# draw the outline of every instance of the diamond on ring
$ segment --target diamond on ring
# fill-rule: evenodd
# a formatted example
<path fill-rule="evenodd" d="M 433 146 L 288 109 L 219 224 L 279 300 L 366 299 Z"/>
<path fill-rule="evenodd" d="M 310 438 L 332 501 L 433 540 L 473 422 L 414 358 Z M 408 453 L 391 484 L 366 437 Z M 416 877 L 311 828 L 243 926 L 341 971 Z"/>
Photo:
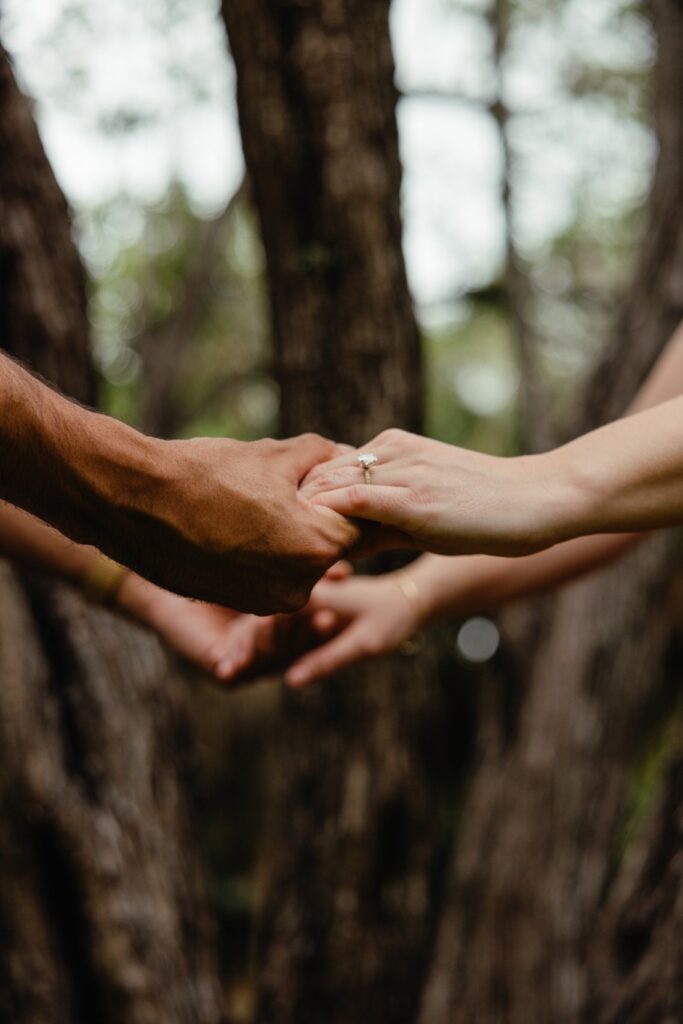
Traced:
<path fill-rule="evenodd" d="M 356 460 L 358 461 L 363 470 L 365 484 L 370 484 L 371 482 L 370 468 L 379 461 L 378 457 L 372 453 L 359 453 Z"/>

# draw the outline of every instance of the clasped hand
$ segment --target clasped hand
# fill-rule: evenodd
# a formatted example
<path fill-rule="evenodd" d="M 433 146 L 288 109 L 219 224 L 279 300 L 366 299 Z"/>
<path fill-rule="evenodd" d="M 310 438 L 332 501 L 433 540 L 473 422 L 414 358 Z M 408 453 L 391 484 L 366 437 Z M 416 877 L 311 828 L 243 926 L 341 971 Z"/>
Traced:
<path fill-rule="evenodd" d="M 519 554 L 541 547 L 545 540 L 533 510 L 539 482 L 525 459 L 504 460 L 467 451 L 392 429 L 371 440 L 362 450 L 378 456 L 367 482 L 356 450 L 338 448 L 316 438 L 295 439 L 280 453 L 289 467 L 285 491 L 291 495 L 285 530 L 311 524 L 327 538 L 323 556 L 315 564 L 319 576 L 345 545 L 353 551 L 413 547 L 452 554 L 473 550 Z M 143 616 L 176 646 L 222 681 L 247 679 L 277 668 L 286 668 L 288 682 L 301 686 L 349 663 L 393 649 L 419 629 L 430 613 L 425 600 L 409 599 L 395 576 L 347 578 L 351 568 L 339 562 L 315 588 L 303 612 L 259 618 L 212 606 L 194 605 L 190 610 L 173 595 L 143 590 Z M 123 602 L 139 600 L 139 582 L 132 581 Z M 265 456 L 273 458 L 276 442 L 266 442 Z M 282 545 L 281 535 L 274 531 L 269 543 Z M 277 505 L 269 509 L 275 531 Z M 248 446 L 247 453 L 254 468 L 254 447 Z M 293 480 L 301 482 L 293 502 Z"/>
<path fill-rule="evenodd" d="M 377 436 L 362 449 L 378 458 L 370 470 L 370 482 L 365 482 L 357 451 L 348 451 L 310 470 L 299 491 L 315 508 L 325 508 L 347 517 L 382 523 L 382 531 L 375 539 L 376 547 L 414 547 L 444 554 L 484 553 L 506 555 L 526 554 L 547 546 L 551 530 L 557 527 L 557 516 L 542 516 L 547 506 L 547 489 L 533 459 L 493 457 L 391 428 Z"/>

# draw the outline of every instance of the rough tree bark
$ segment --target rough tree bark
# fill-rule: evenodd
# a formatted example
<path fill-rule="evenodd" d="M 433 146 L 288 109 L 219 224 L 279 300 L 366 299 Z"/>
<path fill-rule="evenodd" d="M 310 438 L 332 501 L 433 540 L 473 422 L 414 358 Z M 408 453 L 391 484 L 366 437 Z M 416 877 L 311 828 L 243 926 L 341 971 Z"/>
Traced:
<path fill-rule="evenodd" d="M 681 867 L 683 852 L 683 756 L 680 752 L 670 769 L 659 806 L 639 845 L 625 861 L 611 893 L 597 932 L 591 961 L 594 975 L 593 1002 L 589 1019 L 606 1024 L 648 1024 L 680 1020 L 683 1014 L 683 874 Z M 682 734 L 679 738 L 679 751 L 683 749 Z"/>
<path fill-rule="evenodd" d="M 0 936 L 0 1021 L 15 1024 L 215 1024 L 219 1019 L 216 978 L 188 802 L 188 748 L 184 688 L 155 641 L 110 614 L 88 608 L 71 588 L 40 579 L 22 579 L 5 562 L 0 565 Z M 16 86 L 7 54 L 0 48 L 0 343 L 70 394 L 89 403 L 94 399 L 94 374 L 89 355 L 83 271 L 71 237 L 67 207 L 43 152 L 27 101 Z"/>
<path fill-rule="evenodd" d="M 665 601 L 670 572 L 670 545 L 662 536 L 651 541 L 622 565 L 566 590 L 519 675 L 525 680 L 512 728 L 483 754 L 483 764 L 472 786 L 463 832 L 454 855 L 450 892 L 440 926 L 433 966 L 423 999 L 421 1024 L 498 1024 L 565 1024 L 594 1019 L 588 949 L 614 868 L 614 841 L 623 817 L 628 780 L 649 718 L 656 714 L 663 690 L 662 657 L 670 631 Z M 656 0 L 651 4 L 659 45 L 655 104 L 660 150 L 651 201 L 651 217 L 638 268 L 610 348 L 591 389 L 582 427 L 620 414 L 683 315 L 683 63 L 683 8 L 678 0 Z M 612 1021 L 663 1021 L 667 1016 L 618 1015 Z"/>
<path fill-rule="evenodd" d="M 387 0 L 369 4 L 360 0 L 224 0 L 223 13 L 238 74 L 238 100 L 244 149 L 267 256 L 285 435 L 312 429 L 358 445 L 388 426 L 421 427 L 420 345 L 402 257 L 399 200 L 401 180 Z M 283 746 L 274 770 L 279 775 L 266 892 L 258 924 L 259 1024 L 367 1021 L 384 1024 L 410 1021 L 414 1016 L 426 946 L 434 816 L 425 748 L 438 737 L 442 704 L 428 650 L 412 661 L 397 656 L 302 696 L 285 695 L 282 711 Z"/>

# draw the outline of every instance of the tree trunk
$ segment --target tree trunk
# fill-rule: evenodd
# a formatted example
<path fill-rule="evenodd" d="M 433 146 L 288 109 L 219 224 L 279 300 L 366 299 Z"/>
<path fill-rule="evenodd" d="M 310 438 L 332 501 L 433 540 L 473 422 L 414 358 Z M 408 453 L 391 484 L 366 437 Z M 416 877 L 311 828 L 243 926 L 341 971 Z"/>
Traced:
<path fill-rule="evenodd" d="M 606 1024 L 647 1024 L 680 1020 L 683 1016 L 683 877 L 681 871 L 681 860 L 683 853 L 683 756 L 680 752 L 670 769 L 662 797 L 649 829 L 645 832 L 639 845 L 625 861 L 605 909 L 594 947 L 593 965 L 595 1006 L 590 1019 Z M 679 736 L 679 751 L 683 749 L 683 736 Z"/>
<path fill-rule="evenodd" d="M 188 800 L 188 740 L 183 686 L 156 642 L 110 614 L 87 607 L 71 588 L 41 579 L 20 579 L 5 562 L 0 567 L 0 897 L 0 1020 L 9 1024 L 157 1024 L 213 1024 L 219 1020 L 216 979 Z M 17 89 L 6 52 L 0 51 L 0 340 L 5 347 L 79 400 L 94 400 L 94 372 L 89 356 L 83 270 L 72 240 L 67 209 L 39 141 L 27 99 Z"/>
<path fill-rule="evenodd" d="M 399 200 L 401 182 L 387 0 L 369 4 L 359 0 L 224 0 L 223 13 L 238 74 L 238 100 L 244 148 L 267 256 L 285 435 L 312 429 L 358 445 L 389 425 L 418 430 L 421 422 L 420 346 L 402 257 Z M 274 770 L 279 777 L 272 810 L 272 839 L 265 894 L 258 924 L 259 1024 L 367 1021 L 382 1024 L 413 1020 L 428 939 L 428 897 L 434 858 L 434 789 L 429 774 L 443 719 L 443 699 L 429 649 L 413 659 L 395 657 L 356 671 L 311 693 L 284 696 L 281 723 L 283 742 Z"/>
<path fill-rule="evenodd" d="M 421 1024 L 499 1024 L 569 1024 L 585 1019 L 592 1001 L 589 950 L 600 907 L 614 872 L 615 838 L 622 822 L 629 778 L 651 720 L 662 712 L 664 683 L 661 662 L 671 628 L 665 600 L 671 573 L 671 548 L 667 537 L 657 537 L 617 567 L 565 590 L 521 670 L 524 683 L 513 728 L 483 756 L 483 764 L 472 786 L 463 832 L 453 859 L 451 886 L 439 930 L 435 959 L 422 1004 Z M 637 273 L 611 346 L 590 392 L 582 428 L 622 412 L 683 315 L 683 10 L 677 0 L 658 0 L 651 4 L 660 47 L 655 100 L 660 153 L 652 194 L 650 222 Z M 654 1021 L 675 1018 L 634 1016 L 633 1021 Z"/>

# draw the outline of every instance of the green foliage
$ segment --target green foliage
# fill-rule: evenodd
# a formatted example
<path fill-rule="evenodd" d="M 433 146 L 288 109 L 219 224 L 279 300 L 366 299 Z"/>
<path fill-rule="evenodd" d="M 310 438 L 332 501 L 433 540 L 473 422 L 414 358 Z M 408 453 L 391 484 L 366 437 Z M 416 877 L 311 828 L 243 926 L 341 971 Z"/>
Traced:
<path fill-rule="evenodd" d="M 450 325 L 426 332 L 424 340 L 426 387 L 426 424 L 428 434 L 442 440 L 481 450 L 514 455 L 517 432 L 516 401 L 519 379 L 509 321 L 500 305 L 479 301 L 472 301 L 463 305 L 459 319 Z"/>
<path fill-rule="evenodd" d="M 144 422 L 145 396 L 158 386 L 154 371 L 164 363 L 164 345 L 177 345 L 177 356 L 169 373 L 163 400 L 177 409 L 176 432 L 185 436 L 201 434 L 255 437 L 276 429 L 278 394 L 269 374 L 270 348 L 261 250 L 250 210 L 238 200 L 230 211 L 209 222 L 193 211 L 185 190 L 174 182 L 162 203 L 146 208 L 122 195 L 80 217 L 81 245 L 90 270 L 92 283 L 90 308 L 96 355 L 103 379 L 102 398 L 110 412 L 136 424 Z"/>

